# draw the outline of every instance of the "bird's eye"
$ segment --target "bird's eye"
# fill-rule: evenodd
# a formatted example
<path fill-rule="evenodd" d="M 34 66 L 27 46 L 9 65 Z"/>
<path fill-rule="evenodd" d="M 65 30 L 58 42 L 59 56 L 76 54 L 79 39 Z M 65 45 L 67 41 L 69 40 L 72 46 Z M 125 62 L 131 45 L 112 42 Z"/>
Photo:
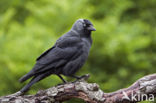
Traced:
<path fill-rule="evenodd" d="M 84 23 L 83 22 L 83 26 L 86 27 L 86 24 Z"/>

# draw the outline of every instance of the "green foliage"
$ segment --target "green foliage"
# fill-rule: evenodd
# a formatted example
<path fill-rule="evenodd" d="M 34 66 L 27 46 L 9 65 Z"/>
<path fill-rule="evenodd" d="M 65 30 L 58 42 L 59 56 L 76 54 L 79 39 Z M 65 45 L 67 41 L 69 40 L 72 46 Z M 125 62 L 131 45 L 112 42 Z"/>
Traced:
<path fill-rule="evenodd" d="M 51 47 L 59 37 L 70 29 L 75 20 L 79 18 L 86 18 L 92 21 L 97 31 L 93 33 L 93 45 L 87 62 L 77 75 L 80 75 L 88 73 L 92 76 L 91 77 L 88 82 L 97 82 L 104 91 L 109 92 L 117 90 L 128 86 L 136 80 L 145 75 L 156 72 L 156 12 L 156 0 L 149 0 L 151 1 L 143 0 L 82 0 L 63 0 L 59 2 L 58 0 L 37 0 L 39 1 L 31 0 L 1 0 L 0 3 L 0 72 L 0 95 L 4 95 L 15 92 L 19 90 L 27 83 L 21 84 L 17 81 L 21 76 L 27 73 L 33 66 L 37 57 L 43 52 L 47 49 Z M 32 89 L 27 93 L 36 93 L 40 89 L 45 89 L 57 84 L 62 81 L 56 76 L 51 76 L 40 82 L 32 87 Z M 65 79 L 71 80 L 69 77 Z"/>

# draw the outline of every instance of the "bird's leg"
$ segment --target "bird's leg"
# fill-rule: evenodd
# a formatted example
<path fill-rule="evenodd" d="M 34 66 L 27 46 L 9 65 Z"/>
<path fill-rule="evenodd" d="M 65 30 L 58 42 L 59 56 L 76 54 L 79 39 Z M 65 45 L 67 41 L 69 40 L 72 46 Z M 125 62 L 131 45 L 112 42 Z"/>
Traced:
<path fill-rule="evenodd" d="M 63 77 L 59 74 L 57 74 L 59 78 L 64 82 L 62 83 L 67 83 L 67 81 L 63 79 Z"/>
<path fill-rule="evenodd" d="M 72 77 L 78 79 L 71 83 L 74 83 L 78 81 L 83 78 L 85 80 L 87 80 L 89 78 L 89 74 L 87 74 L 80 76 L 70 75 L 70 77 Z"/>

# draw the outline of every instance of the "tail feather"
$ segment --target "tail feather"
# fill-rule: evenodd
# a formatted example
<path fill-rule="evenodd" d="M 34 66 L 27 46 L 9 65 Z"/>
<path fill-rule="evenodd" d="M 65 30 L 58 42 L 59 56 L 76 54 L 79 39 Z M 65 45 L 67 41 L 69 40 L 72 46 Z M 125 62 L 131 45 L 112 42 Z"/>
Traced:
<path fill-rule="evenodd" d="M 29 90 L 30 87 L 35 83 L 50 75 L 52 73 L 49 72 L 48 72 L 34 76 L 30 82 L 20 90 L 23 94 L 24 93 Z"/>
<path fill-rule="evenodd" d="M 40 81 L 38 79 L 40 78 L 36 77 L 33 77 L 35 78 L 31 78 L 33 79 L 25 86 L 20 90 L 23 94 L 24 93 L 29 90 L 29 89 L 32 85 L 38 81 Z"/>
<path fill-rule="evenodd" d="M 28 73 L 19 79 L 19 83 L 20 81 L 21 83 L 25 81 L 35 75 L 33 74 L 37 74 L 36 73 L 35 71 L 39 70 L 44 67 L 42 66 L 44 65 L 38 65 L 36 64 L 29 73 Z"/>
<path fill-rule="evenodd" d="M 34 73 L 30 72 L 28 73 L 19 79 L 19 83 L 20 81 L 21 83 L 25 81 L 33 76 L 33 74 Z"/>

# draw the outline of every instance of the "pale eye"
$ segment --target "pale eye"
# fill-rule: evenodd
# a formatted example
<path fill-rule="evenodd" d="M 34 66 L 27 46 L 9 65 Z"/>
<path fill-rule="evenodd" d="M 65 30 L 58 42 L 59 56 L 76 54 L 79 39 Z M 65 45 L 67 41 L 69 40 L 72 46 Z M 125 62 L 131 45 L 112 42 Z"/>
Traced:
<path fill-rule="evenodd" d="M 83 26 L 86 27 L 86 24 L 84 22 Z"/>

